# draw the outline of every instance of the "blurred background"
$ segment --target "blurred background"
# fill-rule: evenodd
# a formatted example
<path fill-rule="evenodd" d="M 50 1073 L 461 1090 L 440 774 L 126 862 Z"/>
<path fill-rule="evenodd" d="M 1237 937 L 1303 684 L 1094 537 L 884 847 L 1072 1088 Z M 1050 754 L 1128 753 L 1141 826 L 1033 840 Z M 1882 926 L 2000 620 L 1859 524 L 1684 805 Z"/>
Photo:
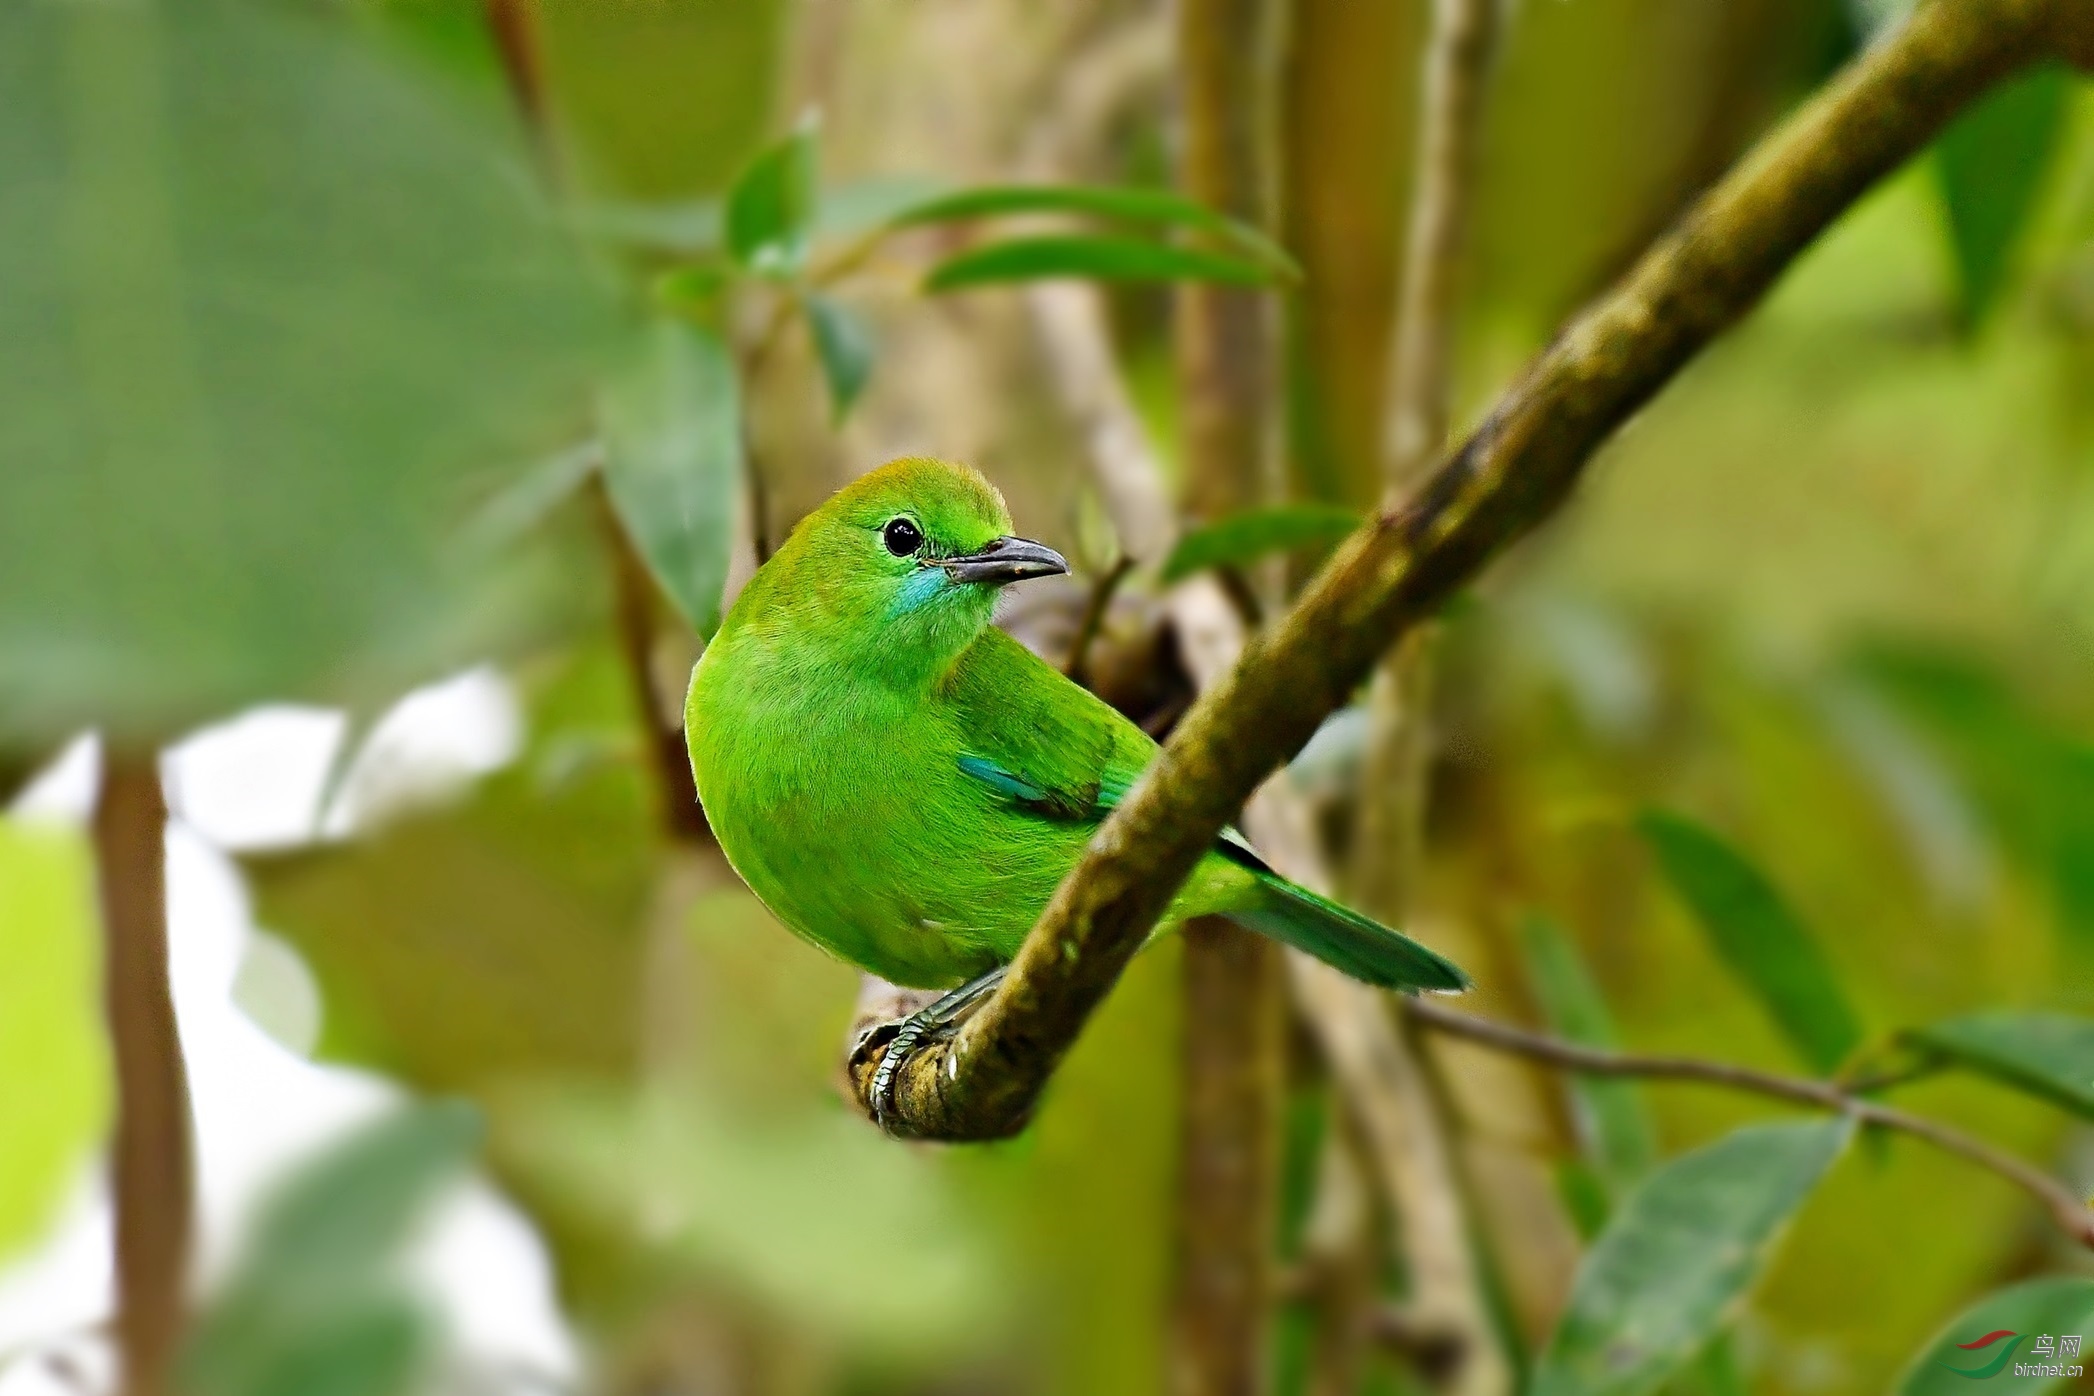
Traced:
<path fill-rule="evenodd" d="M 995 1146 L 902 1145 L 859 1119 L 840 1070 L 859 980 L 775 926 L 722 861 L 693 802 L 679 727 L 684 681 L 723 602 L 801 515 L 851 476 L 907 452 L 974 463 L 1076 574 L 1013 597 L 1002 623 L 1161 734 L 1194 691 L 1165 597 L 1183 575 L 1212 577 L 1255 624 L 1384 491 L 1390 347 L 1433 8 L 1424 0 L 877 0 L 0 0 L 0 1096 L 0 1394 L 117 1391 L 119 1351 L 159 1354 L 166 1390 L 208 1396 L 1155 1391 L 1164 1387 L 1179 1214 L 1180 946 L 1145 952 L 1092 1023 L 1024 1136 Z M 1570 504 L 1436 623 L 1414 713 L 1404 921 L 1477 978 L 1463 1008 L 1590 1042 L 1869 1084 L 2090 1191 L 2094 1182 L 2094 704 L 2094 100 L 2083 77 L 2045 66 L 2002 87 L 1840 220 L 1756 310 L 1606 447 Z M 1606 1309 L 1579 1272 L 1667 1160 L 1811 1119 L 1747 1095 L 1633 1082 L 1600 1088 L 1433 1033 L 1406 1036 L 1424 1078 L 1493 1364 L 1465 1363 L 1413 1324 L 1416 1248 L 1303 1027 L 1286 1040 L 1264 1380 L 1274 1392 L 1934 1390 L 1928 1345 L 2001 1328 L 2094 1334 L 2094 1263 L 2002 1178 L 1905 1138 L 1858 1138 L 1755 1222 L 1713 1210 L 1706 1236 L 1754 1259 L 1712 1298 Z M 1901 20 L 1897 0 L 1513 0 L 1498 7 L 1448 369 L 1458 436 L 1548 339 L 1783 114 Z M 1363 696 L 1286 773 L 1349 888 L 1375 879 L 1376 730 Z M 1263 328 L 1250 469 L 1223 481 L 1199 449 L 1199 343 L 1234 307 Z M 1249 194 L 1218 199 L 1196 167 L 1216 113 L 1189 95 L 1215 52 L 1257 148 Z M 1577 1343 L 1644 1325 L 1678 1350 L 1610 1377 L 1576 1366 Z M 1175 510 L 1161 525 L 1128 504 L 1127 470 Z"/>

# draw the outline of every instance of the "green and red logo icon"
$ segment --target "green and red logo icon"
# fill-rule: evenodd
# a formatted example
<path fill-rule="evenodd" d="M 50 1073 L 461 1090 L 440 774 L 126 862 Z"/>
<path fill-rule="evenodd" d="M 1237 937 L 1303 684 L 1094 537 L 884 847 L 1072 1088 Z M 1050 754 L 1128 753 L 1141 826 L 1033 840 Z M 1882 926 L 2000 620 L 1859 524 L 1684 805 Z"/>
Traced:
<path fill-rule="evenodd" d="M 1980 1365 L 1967 1368 L 1941 1363 L 1946 1369 L 1960 1376 L 1973 1379 L 1985 1379 L 1999 1375 L 2012 1359 L 2023 1335 L 2010 1330 L 2000 1329 L 1969 1342 L 1955 1345 L 1959 1350 L 1984 1354 Z"/>

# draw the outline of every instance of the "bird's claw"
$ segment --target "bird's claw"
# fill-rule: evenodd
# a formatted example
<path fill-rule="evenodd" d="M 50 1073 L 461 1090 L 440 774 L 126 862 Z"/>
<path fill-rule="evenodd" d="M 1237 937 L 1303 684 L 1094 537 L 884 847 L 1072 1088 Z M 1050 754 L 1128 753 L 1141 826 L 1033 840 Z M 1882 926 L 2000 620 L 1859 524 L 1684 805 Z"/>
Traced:
<path fill-rule="evenodd" d="M 997 989 L 1007 972 L 1001 966 L 902 1019 L 873 1024 L 860 1037 L 852 1053 L 853 1061 L 863 1059 L 885 1043 L 885 1051 L 876 1068 L 868 1094 L 874 1121 L 884 1132 L 894 1107 L 894 1091 L 902 1063 L 926 1042 L 948 1037 Z"/>

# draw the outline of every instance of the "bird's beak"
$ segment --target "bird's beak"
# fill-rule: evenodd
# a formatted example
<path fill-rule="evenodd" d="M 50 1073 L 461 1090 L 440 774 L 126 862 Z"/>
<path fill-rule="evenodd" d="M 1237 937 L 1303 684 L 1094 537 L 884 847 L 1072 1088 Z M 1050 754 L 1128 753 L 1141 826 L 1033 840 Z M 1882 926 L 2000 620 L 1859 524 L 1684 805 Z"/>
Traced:
<path fill-rule="evenodd" d="M 1007 536 L 997 539 L 978 551 L 944 560 L 942 566 L 955 581 L 1001 585 L 1031 578 L 1067 573 L 1070 569 L 1063 555 L 1033 540 Z"/>

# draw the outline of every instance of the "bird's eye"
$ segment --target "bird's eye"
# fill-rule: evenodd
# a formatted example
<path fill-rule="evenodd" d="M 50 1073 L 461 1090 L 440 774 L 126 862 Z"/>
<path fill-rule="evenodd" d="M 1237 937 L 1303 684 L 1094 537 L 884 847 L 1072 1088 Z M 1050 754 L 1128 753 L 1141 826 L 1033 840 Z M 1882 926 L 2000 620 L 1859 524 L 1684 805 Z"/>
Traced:
<path fill-rule="evenodd" d="M 908 518 L 897 517 L 886 524 L 882 532 L 883 544 L 892 555 L 904 557 L 915 554 L 923 545 L 924 537 L 918 526 Z"/>

